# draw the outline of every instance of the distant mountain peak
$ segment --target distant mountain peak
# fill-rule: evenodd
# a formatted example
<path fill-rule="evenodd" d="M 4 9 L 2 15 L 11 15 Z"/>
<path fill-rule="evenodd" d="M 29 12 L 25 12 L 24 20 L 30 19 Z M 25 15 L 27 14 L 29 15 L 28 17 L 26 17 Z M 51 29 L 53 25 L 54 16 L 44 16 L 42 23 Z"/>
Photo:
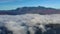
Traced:
<path fill-rule="evenodd" d="M 36 14 L 34 13 L 39 14 L 60 14 L 60 10 L 58 9 L 53 8 L 49 8 L 41 6 L 37 6 L 39 7 L 24 7 L 18 8 L 15 10 L 7 10 L 3 11 L 5 10 L 0 11 L 0 14 L 6 15 L 4 14 L 11 15 L 16 15 L 29 13 Z"/>

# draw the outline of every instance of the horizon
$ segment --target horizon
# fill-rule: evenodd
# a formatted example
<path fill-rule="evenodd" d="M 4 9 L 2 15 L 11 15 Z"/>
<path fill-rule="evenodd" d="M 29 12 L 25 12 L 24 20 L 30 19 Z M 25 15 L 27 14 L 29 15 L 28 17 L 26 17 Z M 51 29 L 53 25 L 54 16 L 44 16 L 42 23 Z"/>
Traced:
<path fill-rule="evenodd" d="M 1 10 L 15 10 L 19 8 L 30 7 L 39 7 L 39 6 L 22 6 L 24 7 L 19 7 L 12 9 L 0 9 Z M 46 7 L 44 8 L 49 8 L 56 9 L 58 8 Z M 40 7 L 44 7 L 45 6 L 41 6 Z"/>
<path fill-rule="evenodd" d="M 31 7 L 35 6 L 33 7 L 40 6 L 51 8 L 60 9 L 60 4 L 59 6 L 60 0 L 0 0 L 0 10 L 10 10 L 15 9 L 21 7 Z"/>

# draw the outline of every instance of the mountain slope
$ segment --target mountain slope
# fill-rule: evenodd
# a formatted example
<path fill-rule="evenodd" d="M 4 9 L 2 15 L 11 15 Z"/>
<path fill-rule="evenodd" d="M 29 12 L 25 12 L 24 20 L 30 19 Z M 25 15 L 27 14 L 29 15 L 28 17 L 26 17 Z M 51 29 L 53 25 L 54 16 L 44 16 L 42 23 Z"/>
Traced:
<path fill-rule="evenodd" d="M 5 15 L 16 15 L 29 13 L 38 14 L 60 14 L 60 10 L 59 9 L 49 8 L 44 7 L 40 6 L 36 7 L 26 7 L 18 8 L 14 10 L 0 10 L 0 14 Z"/>

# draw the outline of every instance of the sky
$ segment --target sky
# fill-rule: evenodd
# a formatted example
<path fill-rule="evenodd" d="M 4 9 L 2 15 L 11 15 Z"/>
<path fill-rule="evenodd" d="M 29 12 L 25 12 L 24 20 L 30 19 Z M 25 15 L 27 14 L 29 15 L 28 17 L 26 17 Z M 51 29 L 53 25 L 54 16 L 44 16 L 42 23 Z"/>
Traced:
<path fill-rule="evenodd" d="M 60 9 L 60 0 L 0 0 L 0 10 L 10 10 L 15 9 L 19 7 L 23 7 L 28 6 L 28 7 L 35 6 L 40 6 L 49 7 L 53 8 Z"/>

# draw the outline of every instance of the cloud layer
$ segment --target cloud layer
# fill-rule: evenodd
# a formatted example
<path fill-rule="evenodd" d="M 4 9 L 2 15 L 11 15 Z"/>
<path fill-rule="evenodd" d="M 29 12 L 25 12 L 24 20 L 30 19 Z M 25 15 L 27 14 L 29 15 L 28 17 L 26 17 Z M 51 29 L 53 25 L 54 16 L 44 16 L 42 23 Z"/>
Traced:
<path fill-rule="evenodd" d="M 2 25 L 0 25 L 0 26 L 4 26 L 3 25 L 9 29 L 11 31 L 13 31 L 13 34 L 26 34 L 27 30 L 30 30 L 31 34 L 34 34 L 35 30 L 33 30 L 34 28 L 32 27 L 37 26 L 42 29 L 42 32 L 46 31 L 45 27 L 44 26 L 44 25 L 49 24 L 60 24 L 60 15 L 59 17 L 60 14 L 47 15 L 34 14 L 25 14 L 23 15 L 17 15 L 13 16 L 9 15 L 0 15 L 0 23 L 2 23 Z M 39 24 L 41 25 L 38 25 Z"/>

